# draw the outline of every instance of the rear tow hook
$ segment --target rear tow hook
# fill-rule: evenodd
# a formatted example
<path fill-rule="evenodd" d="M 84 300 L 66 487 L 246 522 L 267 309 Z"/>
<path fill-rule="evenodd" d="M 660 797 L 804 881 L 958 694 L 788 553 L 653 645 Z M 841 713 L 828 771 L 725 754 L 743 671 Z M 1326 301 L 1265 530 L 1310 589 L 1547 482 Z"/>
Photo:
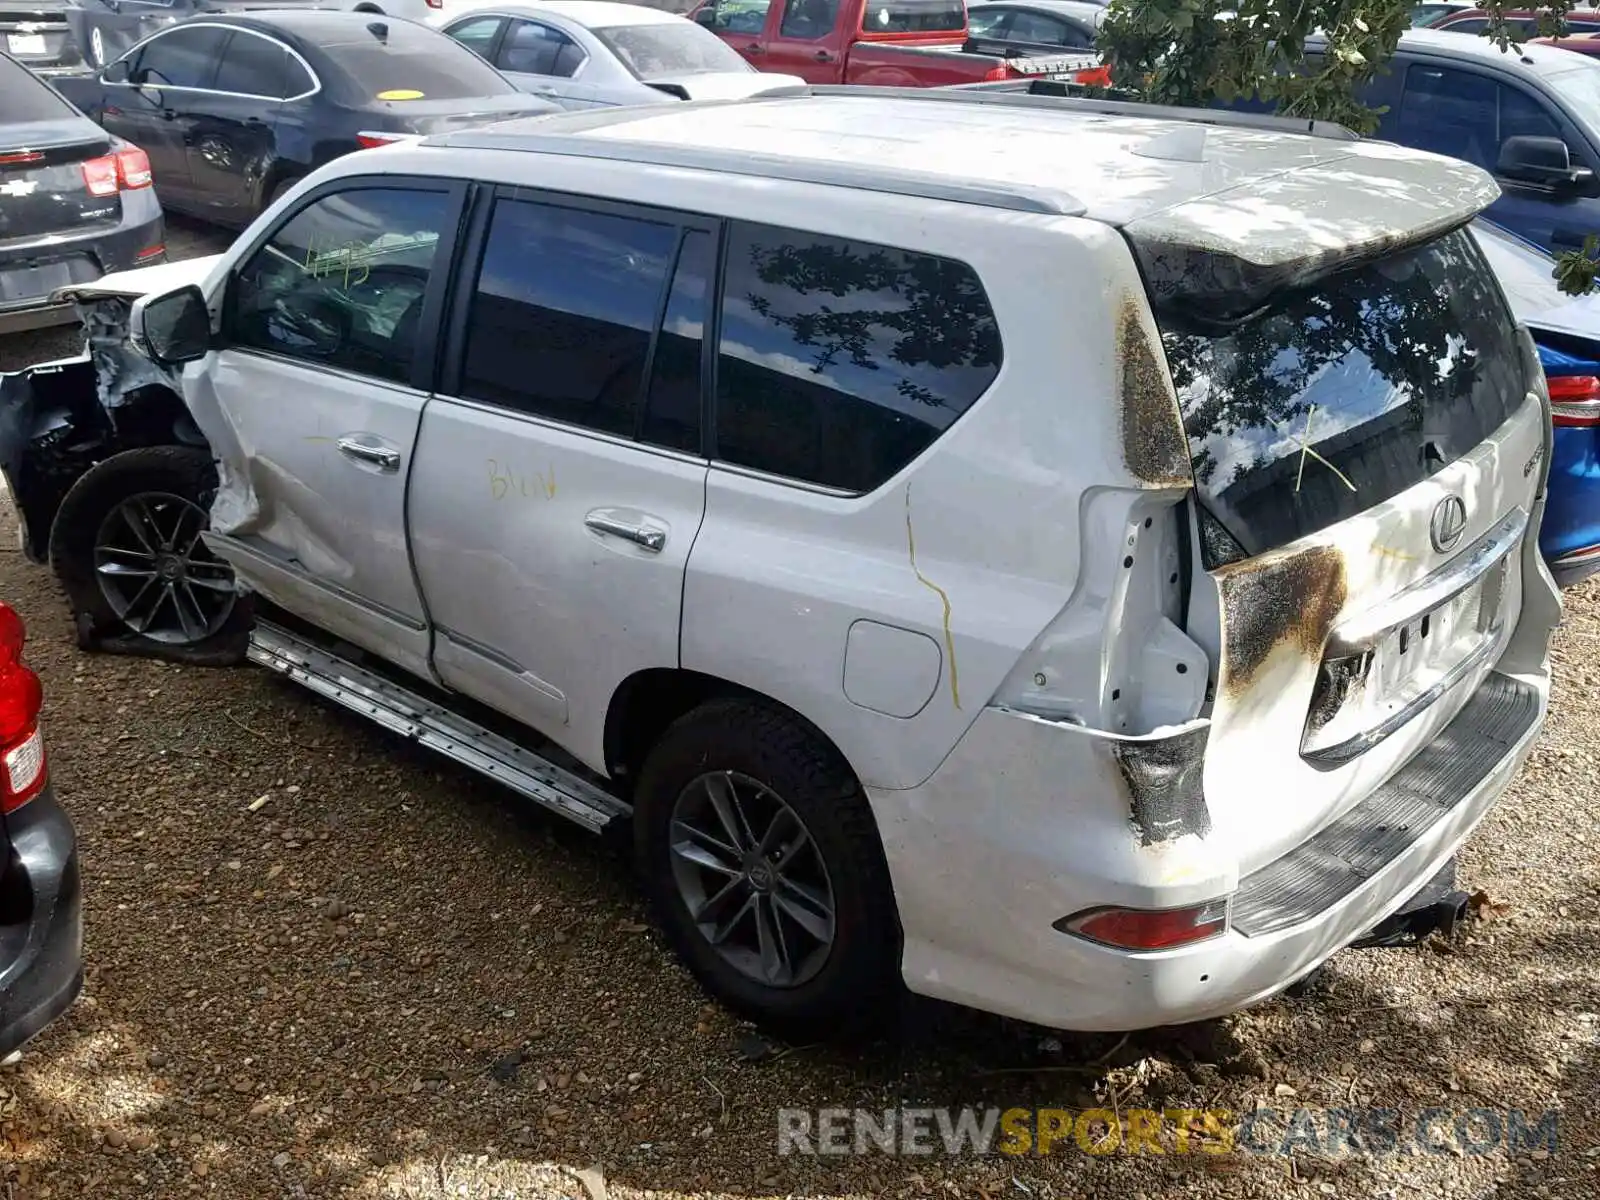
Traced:
<path fill-rule="evenodd" d="M 1446 865 L 1399 909 L 1362 937 L 1351 943 L 1351 948 L 1395 947 L 1418 944 L 1435 932 L 1450 940 L 1469 915 L 1470 894 L 1455 888 L 1456 864 L 1453 857 Z"/>

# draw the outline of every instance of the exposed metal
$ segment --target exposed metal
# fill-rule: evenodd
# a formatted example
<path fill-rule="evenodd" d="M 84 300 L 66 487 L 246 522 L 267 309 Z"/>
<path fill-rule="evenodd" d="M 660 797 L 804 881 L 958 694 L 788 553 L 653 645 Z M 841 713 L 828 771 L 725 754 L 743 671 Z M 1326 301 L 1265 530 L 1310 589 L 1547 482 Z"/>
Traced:
<path fill-rule="evenodd" d="M 291 631 L 259 620 L 251 639 L 250 659 L 379 724 L 491 779 L 594 832 L 602 831 L 611 820 L 631 814 L 631 806 L 593 783 L 476 722 L 427 699 L 415 691 L 359 666 Z"/>

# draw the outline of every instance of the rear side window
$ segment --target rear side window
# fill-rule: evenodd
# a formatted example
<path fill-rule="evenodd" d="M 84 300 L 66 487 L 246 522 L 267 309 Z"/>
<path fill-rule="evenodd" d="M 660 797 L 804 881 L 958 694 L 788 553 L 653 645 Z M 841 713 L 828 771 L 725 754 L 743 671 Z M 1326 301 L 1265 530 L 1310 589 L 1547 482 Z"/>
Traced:
<path fill-rule="evenodd" d="M 1194 474 L 1201 501 L 1248 556 L 1265 552 L 1354 516 L 1422 481 L 1475 448 L 1520 406 L 1526 394 L 1512 317 L 1490 268 L 1465 229 L 1440 239 L 1330 277 L 1309 288 L 1284 295 L 1242 323 L 1224 328 L 1198 328 L 1169 313 L 1157 313 L 1191 448 Z M 1211 566 L 1225 557 L 1207 546 Z"/>
<path fill-rule="evenodd" d="M 0 112 L 8 123 L 20 123 L 60 119 L 72 115 L 73 110 L 54 90 L 31 74 L 26 68 L 8 59 L 0 58 Z"/>
<path fill-rule="evenodd" d="M 498 64 L 502 70 L 516 73 L 568 78 L 573 76 L 586 59 L 583 49 L 565 34 L 551 27 L 529 21 L 517 21 L 512 23 L 499 51 Z"/>
<path fill-rule="evenodd" d="M 735 224 L 730 229 L 724 284 L 717 381 L 717 453 L 722 460 L 768 473 L 854 492 L 871 491 L 920 454 L 988 389 L 1000 370 L 1001 340 L 994 314 L 975 271 L 962 262 L 883 246 L 766 226 Z"/>
<path fill-rule="evenodd" d="M 385 96 L 395 95 L 395 104 L 407 100 L 443 100 L 502 95 L 516 92 L 508 81 L 469 49 L 452 39 L 441 39 L 437 31 L 403 20 L 374 21 L 373 25 L 387 30 L 381 39 L 366 27 L 342 43 L 324 45 L 327 79 L 345 102 L 363 106 L 387 102 Z"/>
<path fill-rule="evenodd" d="M 677 249 L 679 230 L 675 225 L 518 199 L 497 201 L 470 313 L 461 386 L 463 396 L 619 436 L 635 436 L 652 338 Z"/>

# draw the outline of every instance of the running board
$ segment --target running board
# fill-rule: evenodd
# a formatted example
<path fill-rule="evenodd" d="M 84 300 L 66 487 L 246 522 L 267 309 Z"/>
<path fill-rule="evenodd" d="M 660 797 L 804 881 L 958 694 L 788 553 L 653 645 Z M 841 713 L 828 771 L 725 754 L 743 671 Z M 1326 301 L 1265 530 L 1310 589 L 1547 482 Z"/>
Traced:
<path fill-rule="evenodd" d="M 257 620 L 247 657 L 252 661 L 282 675 L 404 737 L 436 751 L 592 831 L 601 832 L 612 819 L 628 817 L 631 807 L 599 786 L 402 685 L 366 669 L 289 630 Z"/>

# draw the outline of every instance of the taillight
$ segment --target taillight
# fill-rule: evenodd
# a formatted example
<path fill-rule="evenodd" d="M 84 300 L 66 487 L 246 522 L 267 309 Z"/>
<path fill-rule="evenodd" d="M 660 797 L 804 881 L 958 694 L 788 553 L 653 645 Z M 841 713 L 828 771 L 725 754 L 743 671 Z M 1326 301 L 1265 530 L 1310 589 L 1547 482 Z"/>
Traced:
<path fill-rule="evenodd" d="M 443 0 L 426 0 L 427 6 L 434 9 L 443 9 Z"/>
<path fill-rule="evenodd" d="M 135 190 L 151 186 L 153 180 L 151 166 L 147 155 L 143 150 L 133 146 L 125 146 L 112 154 L 87 160 L 80 165 L 87 190 L 94 196 L 112 196 L 123 190 Z"/>
<path fill-rule="evenodd" d="M 21 661 L 26 632 L 20 616 L 7 605 L 0 603 L 0 813 L 9 813 L 24 805 L 43 789 L 48 779 L 43 742 L 38 722 L 42 701 L 42 689 L 38 676 Z"/>
<path fill-rule="evenodd" d="M 400 141 L 404 135 L 369 132 L 360 132 L 357 139 L 359 146 L 363 148 L 374 148 Z"/>
<path fill-rule="evenodd" d="M 1110 88 L 1112 82 L 1109 65 L 1102 65 L 1096 67 L 1083 69 L 1076 72 L 1073 77 L 1073 81 L 1079 85 Z"/>
<path fill-rule="evenodd" d="M 987 71 L 983 77 L 984 81 L 1003 81 L 1012 78 L 1014 73 L 1008 65 L 999 65 Z"/>
<path fill-rule="evenodd" d="M 1059 931 L 1076 935 L 1113 948 L 1140 951 L 1167 949 L 1205 940 L 1222 934 L 1227 928 L 1226 901 L 1218 899 L 1203 904 L 1174 909 L 1152 910 L 1115 907 L 1096 908 L 1058 920 L 1054 926 Z"/>
<path fill-rule="evenodd" d="M 1600 377 L 1590 375 L 1546 377 L 1552 408 L 1552 423 L 1558 427 L 1589 427 L 1600 426 Z"/>

